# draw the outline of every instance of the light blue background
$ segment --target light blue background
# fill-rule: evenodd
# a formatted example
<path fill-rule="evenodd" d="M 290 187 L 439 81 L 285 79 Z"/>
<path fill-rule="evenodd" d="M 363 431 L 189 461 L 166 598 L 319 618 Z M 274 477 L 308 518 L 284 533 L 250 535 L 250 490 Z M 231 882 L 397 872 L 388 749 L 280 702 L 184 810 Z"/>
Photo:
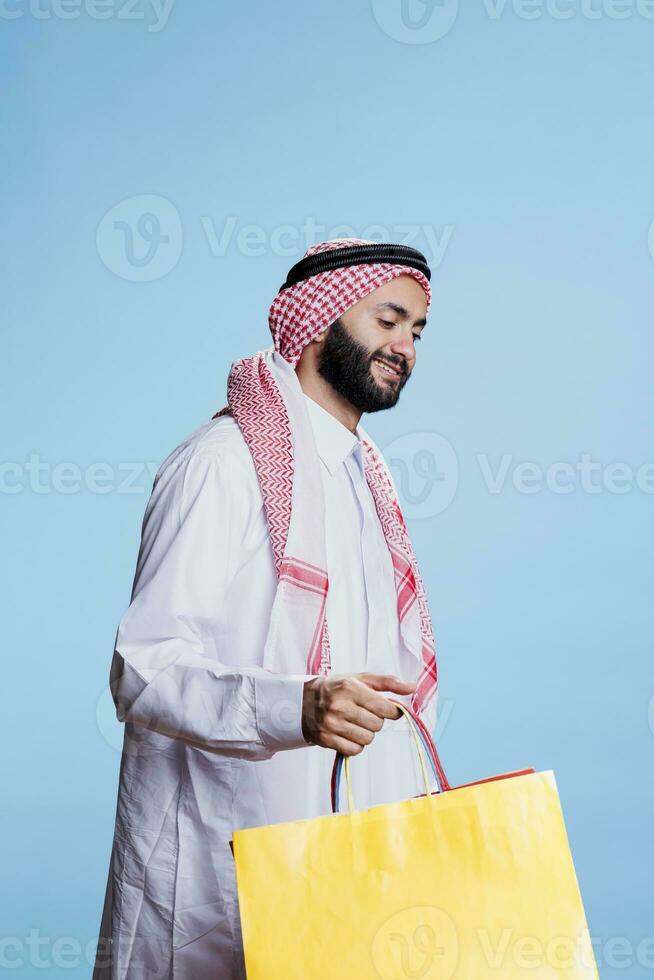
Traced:
<path fill-rule="evenodd" d="M 306 247 L 300 228 L 310 218 L 327 229 L 349 223 L 359 235 L 375 223 L 400 242 L 406 225 L 427 225 L 447 246 L 434 275 L 434 302 L 413 378 L 394 411 L 363 419 L 382 447 L 394 442 L 394 468 L 410 513 L 421 493 L 427 513 L 409 523 L 428 588 L 439 648 L 443 759 L 455 783 L 528 765 L 555 770 L 602 977 L 654 976 L 652 935 L 652 725 L 651 491 L 585 492 L 578 477 L 571 493 L 519 492 L 511 475 L 519 463 L 577 463 L 585 452 L 602 467 L 623 462 L 635 469 L 651 461 L 654 263 L 647 242 L 654 211 L 652 111 L 654 22 L 631 6 L 625 20 L 594 0 L 595 19 L 572 1 L 529 20 L 508 2 L 501 16 L 491 16 L 481 0 L 464 3 L 448 33 L 428 44 L 424 29 L 400 28 L 400 1 L 243 4 L 177 0 L 161 30 L 145 2 L 127 20 L 120 0 L 98 21 L 88 0 L 69 20 L 44 0 L 40 8 L 6 0 L 0 30 L 4 131 L 2 267 L 4 271 L 2 494 L 5 774 L 2 936 L 15 938 L 4 959 L 23 959 L 13 976 L 41 976 L 29 930 L 37 930 L 48 975 L 89 976 L 85 953 L 54 954 L 54 940 L 66 936 L 83 946 L 97 935 L 113 826 L 121 734 L 105 693 L 115 628 L 129 600 L 142 516 L 155 467 L 181 439 L 225 403 L 225 378 L 232 359 L 268 345 L 267 308 L 286 271 Z M 164 198 L 181 220 L 177 229 L 159 202 L 163 241 L 148 262 L 148 242 L 136 235 L 131 263 L 119 219 L 135 225 L 146 194 Z M 439 433 L 456 456 L 415 454 L 416 433 Z M 94 462 L 114 468 L 106 494 L 87 487 Z M 505 455 L 509 473 L 499 492 L 490 492 L 482 462 L 495 471 Z M 206 228 L 220 236 L 231 219 L 237 230 L 220 254 L 212 254 Z M 60 463 L 78 466 L 82 489 L 62 492 Z M 260 256 L 235 235 L 249 224 L 260 228 Z M 287 255 L 269 237 L 286 224 L 297 230 Z M 442 478 L 431 485 L 417 470 L 434 461 Z M 25 467 L 31 455 L 46 468 L 35 478 Z M 125 463 L 138 474 L 127 493 Z M 126 198 L 127 204 L 102 224 L 103 215 Z M 422 232 L 411 243 L 430 252 Z"/>

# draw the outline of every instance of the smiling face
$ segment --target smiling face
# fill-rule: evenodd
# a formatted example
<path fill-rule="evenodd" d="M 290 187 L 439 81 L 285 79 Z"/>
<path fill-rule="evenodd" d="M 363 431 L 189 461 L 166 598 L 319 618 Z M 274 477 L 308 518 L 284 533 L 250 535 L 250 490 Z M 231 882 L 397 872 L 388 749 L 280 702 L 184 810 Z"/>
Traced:
<path fill-rule="evenodd" d="M 374 412 L 394 406 L 416 363 L 416 346 L 426 322 L 427 296 L 418 282 L 411 276 L 401 275 L 368 295 L 349 309 L 331 325 L 324 341 L 317 364 L 318 373 L 353 406 L 361 412 Z"/>

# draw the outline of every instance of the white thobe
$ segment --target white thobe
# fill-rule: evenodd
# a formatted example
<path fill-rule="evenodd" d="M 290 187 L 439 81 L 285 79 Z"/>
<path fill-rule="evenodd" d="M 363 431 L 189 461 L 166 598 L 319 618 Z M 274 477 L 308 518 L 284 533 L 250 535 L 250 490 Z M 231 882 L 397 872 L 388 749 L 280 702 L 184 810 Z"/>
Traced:
<path fill-rule="evenodd" d="M 131 603 L 119 625 L 111 671 L 112 691 L 125 729 L 114 837 L 94 979 L 173 977 L 177 980 L 227 980 L 245 977 L 233 857 L 229 845 L 234 829 L 330 814 L 330 776 L 335 752 L 305 742 L 301 725 L 302 691 L 310 675 L 281 675 L 262 669 L 261 662 L 277 578 L 259 486 L 250 452 L 233 417 L 226 415 L 203 425 L 171 453 L 158 470 L 146 511 Z M 327 604 L 332 671 L 390 673 L 415 681 L 421 665 L 401 646 L 392 563 L 363 470 L 362 426 L 353 433 L 305 394 L 321 466 L 325 497 L 325 531 L 329 585 Z M 354 801 L 357 809 L 416 795 L 425 789 L 407 723 L 403 720 L 388 722 L 352 764 Z"/>

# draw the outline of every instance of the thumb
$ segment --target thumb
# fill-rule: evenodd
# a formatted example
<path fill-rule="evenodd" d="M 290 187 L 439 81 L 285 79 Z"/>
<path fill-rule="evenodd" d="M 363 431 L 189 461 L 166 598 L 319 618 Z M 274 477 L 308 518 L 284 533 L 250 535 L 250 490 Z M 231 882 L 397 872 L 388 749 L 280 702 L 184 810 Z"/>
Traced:
<path fill-rule="evenodd" d="M 358 675 L 359 680 L 375 691 L 402 694 L 409 694 L 415 690 L 416 684 L 415 682 L 404 681 L 393 675 L 382 675 L 370 673 L 362 673 Z"/>

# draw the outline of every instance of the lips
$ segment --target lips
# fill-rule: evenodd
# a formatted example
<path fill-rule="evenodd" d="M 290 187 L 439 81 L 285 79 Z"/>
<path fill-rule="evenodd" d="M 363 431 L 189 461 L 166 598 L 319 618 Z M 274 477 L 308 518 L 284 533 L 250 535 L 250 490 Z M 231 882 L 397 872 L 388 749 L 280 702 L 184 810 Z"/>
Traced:
<path fill-rule="evenodd" d="M 403 372 L 395 366 L 378 358 L 372 359 L 379 365 L 383 373 L 392 380 L 395 379 L 399 379 L 403 376 Z"/>

